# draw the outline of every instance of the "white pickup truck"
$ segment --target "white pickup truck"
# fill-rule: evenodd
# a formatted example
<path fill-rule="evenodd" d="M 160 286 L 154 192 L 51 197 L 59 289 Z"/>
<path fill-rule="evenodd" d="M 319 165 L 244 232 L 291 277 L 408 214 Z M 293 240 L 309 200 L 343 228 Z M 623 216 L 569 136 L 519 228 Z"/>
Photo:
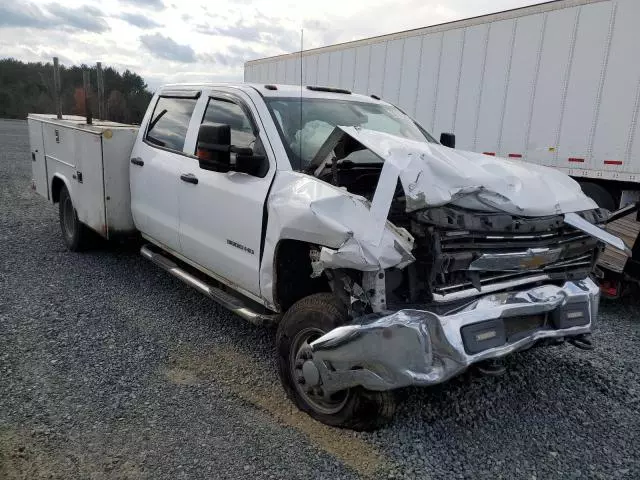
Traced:
<path fill-rule="evenodd" d="M 140 127 L 97 121 L 88 126 L 82 117 L 28 116 L 35 190 L 59 206 L 62 235 L 69 250 L 81 250 L 96 233 L 108 239 L 138 233 L 147 241 L 141 252 L 147 258 L 247 320 L 259 324 L 277 324 L 277 352 L 280 378 L 289 397 L 298 407 L 328 425 L 358 429 L 374 429 L 390 421 L 395 409 L 394 389 L 412 385 L 427 386 L 446 381 L 474 364 L 487 373 L 501 373 L 503 356 L 537 346 L 568 343 L 591 349 L 590 332 L 598 311 L 599 289 L 589 276 L 604 242 L 624 250 L 625 244 L 601 228 L 609 215 L 583 194 L 578 184 L 561 172 L 541 166 L 455 150 L 455 137 L 443 133 L 439 142 L 398 108 L 378 99 L 333 88 L 238 84 L 165 85 L 153 98 Z"/>

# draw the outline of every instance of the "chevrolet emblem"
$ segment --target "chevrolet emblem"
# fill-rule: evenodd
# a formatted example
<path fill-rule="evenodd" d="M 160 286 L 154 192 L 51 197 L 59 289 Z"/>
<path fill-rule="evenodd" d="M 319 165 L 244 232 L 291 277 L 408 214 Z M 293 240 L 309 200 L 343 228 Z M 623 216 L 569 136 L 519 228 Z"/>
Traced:
<path fill-rule="evenodd" d="M 538 255 L 525 259 L 520 262 L 520 268 L 525 269 L 535 269 L 539 268 L 549 262 L 547 260 L 544 256 Z"/>

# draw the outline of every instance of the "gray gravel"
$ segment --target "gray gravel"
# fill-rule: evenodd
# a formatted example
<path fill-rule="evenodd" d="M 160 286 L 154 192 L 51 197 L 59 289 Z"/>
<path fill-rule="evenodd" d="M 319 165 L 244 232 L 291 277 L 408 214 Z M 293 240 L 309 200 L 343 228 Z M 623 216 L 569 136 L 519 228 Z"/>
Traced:
<path fill-rule="evenodd" d="M 426 390 L 410 390 L 391 428 L 371 434 L 337 431 L 318 424 L 293 409 L 279 387 L 274 367 L 274 331 L 248 325 L 142 259 L 133 247 L 104 245 L 82 255 L 66 252 L 59 233 L 57 210 L 30 190 L 30 164 L 26 122 L 0 121 L 0 330 L 0 478 L 168 478 L 430 478 L 640 478 L 640 302 L 633 299 L 603 305 L 594 352 L 584 352 L 568 346 L 525 352 L 509 359 L 507 375 L 492 379 L 468 372 L 445 385 Z"/>

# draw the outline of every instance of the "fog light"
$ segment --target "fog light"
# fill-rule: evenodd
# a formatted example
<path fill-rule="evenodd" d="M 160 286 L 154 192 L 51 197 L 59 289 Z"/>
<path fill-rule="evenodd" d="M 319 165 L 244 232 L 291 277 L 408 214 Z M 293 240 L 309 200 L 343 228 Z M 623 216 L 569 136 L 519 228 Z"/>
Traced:
<path fill-rule="evenodd" d="M 496 319 L 464 326 L 461 330 L 461 334 L 465 350 L 469 354 L 473 354 L 502 345 L 506 343 L 506 337 L 503 319 Z"/>
<path fill-rule="evenodd" d="M 482 333 L 476 334 L 475 338 L 477 342 L 478 341 L 483 341 L 488 340 L 497 336 L 498 332 L 495 330 L 490 330 L 492 331 L 487 331 Z"/>
<path fill-rule="evenodd" d="M 578 303 L 570 303 L 552 311 L 550 317 L 555 328 L 562 329 L 589 324 L 590 318 L 588 302 L 582 302 Z"/>

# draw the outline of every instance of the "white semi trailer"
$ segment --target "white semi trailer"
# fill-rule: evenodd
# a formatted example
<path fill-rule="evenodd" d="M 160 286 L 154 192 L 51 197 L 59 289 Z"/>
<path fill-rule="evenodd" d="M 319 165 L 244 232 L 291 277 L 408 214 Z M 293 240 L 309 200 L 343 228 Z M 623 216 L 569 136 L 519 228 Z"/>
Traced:
<path fill-rule="evenodd" d="M 599 206 L 612 210 L 640 200 L 640 4 L 639 0 L 559 0 L 474 18 L 247 62 L 244 71 L 245 81 L 269 84 L 277 83 L 331 86 L 378 97 L 396 105 L 433 133 L 454 132 L 457 138 L 457 148 L 516 159 L 557 168 L 575 178 Z M 630 259 L 609 247 L 600 259 L 606 294 L 617 295 L 623 280 L 640 278 L 640 246 L 636 246 L 640 224 L 634 212 L 608 226 L 634 249 L 634 257 Z"/>

